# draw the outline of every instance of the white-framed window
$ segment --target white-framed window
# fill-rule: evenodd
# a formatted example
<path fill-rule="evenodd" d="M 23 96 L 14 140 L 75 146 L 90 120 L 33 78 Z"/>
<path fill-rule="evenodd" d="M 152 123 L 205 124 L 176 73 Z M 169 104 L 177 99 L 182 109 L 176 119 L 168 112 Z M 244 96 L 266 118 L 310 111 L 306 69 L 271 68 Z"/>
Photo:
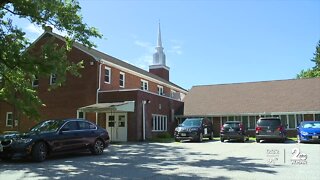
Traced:
<path fill-rule="evenodd" d="M 148 90 L 148 81 L 144 80 L 141 80 L 141 90 L 149 91 Z"/>
<path fill-rule="evenodd" d="M 77 110 L 77 118 L 80 119 L 85 119 L 85 113 L 82 111 Z"/>
<path fill-rule="evenodd" d="M 38 87 L 39 83 L 39 81 L 38 76 L 34 76 L 34 78 L 32 82 L 32 86 L 34 87 Z M 51 82 L 51 81 L 50 80 L 50 82 Z"/>
<path fill-rule="evenodd" d="M 11 112 L 7 112 L 6 115 L 6 126 L 13 126 L 13 113 Z"/>
<path fill-rule="evenodd" d="M 111 68 L 107 67 L 105 67 L 105 74 L 104 81 L 105 83 L 109 83 L 110 85 L 111 81 Z"/>
<path fill-rule="evenodd" d="M 158 94 L 160 95 L 164 95 L 164 93 L 163 86 L 157 85 Z"/>
<path fill-rule="evenodd" d="M 247 129 L 249 128 L 249 120 L 248 116 L 242 116 L 241 119 L 241 121 L 243 125 L 243 128 L 244 126 L 246 130 Z"/>
<path fill-rule="evenodd" d="M 167 116 L 163 115 L 161 115 L 153 114 L 152 117 L 152 131 L 156 131 L 160 132 L 163 131 L 167 131 Z"/>
<path fill-rule="evenodd" d="M 256 124 L 257 118 L 256 116 L 249 116 L 249 125 L 248 129 L 253 130 L 255 130 L 256 126 L 255 128 Z"/>
<path fill-rule="evenodd" d="M 120 71 L 119 82 L 119 86 L 123 88 L 125 87 L 125 73 L 121 72 Z"/>
<path fill-rule="evenodd" d="M 57 74 L 51 74 L 50 77 L 50 85 L 55 84 L 57 80 Z"/>
<path fill-rule="evenodd" d="M 175 96 L 176 91 L 175 90 L 171 90 L 171 94 L 170 94 L 172 98 Z"/>

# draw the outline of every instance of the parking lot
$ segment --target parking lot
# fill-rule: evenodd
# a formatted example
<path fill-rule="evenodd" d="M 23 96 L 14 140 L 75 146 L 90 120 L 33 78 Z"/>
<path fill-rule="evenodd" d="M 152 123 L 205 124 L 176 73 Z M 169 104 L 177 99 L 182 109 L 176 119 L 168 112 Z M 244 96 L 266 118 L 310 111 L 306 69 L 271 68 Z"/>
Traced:
<path fill-rule="evenodd" d="M 320 176 L 320 144 L 298 144 L 293 141 L 287 141 L 286 144 L 269 142 L 265 143 L 257 143 L 250 141 L 245 143 L 212 141 L 205 141 L 201 143 L 188 142 L 178 143 L 135 143 L 113 144 L 100 156 L 93 156 L 89 153 L 75 153 L 70 155 L 56 156 L 50 158 L 44 162 L 40 163 L 35 163 L 28 160 L 15 160 L 8 162 L 4 162 L 0 161 L 0 179 L 71 179 L 160 179 L 270 179 L 274 178 L 281 179 L 318 179 Z"/>

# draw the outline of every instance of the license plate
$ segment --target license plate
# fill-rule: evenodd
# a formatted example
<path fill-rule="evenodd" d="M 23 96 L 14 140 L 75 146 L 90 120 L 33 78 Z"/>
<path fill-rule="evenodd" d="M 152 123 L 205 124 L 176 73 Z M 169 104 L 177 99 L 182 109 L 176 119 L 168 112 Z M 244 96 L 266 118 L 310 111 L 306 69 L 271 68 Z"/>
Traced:
<path fill-rule="evenodd" d="M 181 136 L 186 136 L 186 133 L 181 133 Z"/>
<path fill-rule="evenodd" d="M 312 139 L 319 139 L 319 136 L 312 136 Z"/>
<path fill-rule="evenodd" d="M 272 130 L 267 130 L 268 133 L 272 132 L 270 131 Z"/>
<path fill-rule="evenodd" d="M 234 129 L 229 129 L 229 132 L 234 132 Z"/>

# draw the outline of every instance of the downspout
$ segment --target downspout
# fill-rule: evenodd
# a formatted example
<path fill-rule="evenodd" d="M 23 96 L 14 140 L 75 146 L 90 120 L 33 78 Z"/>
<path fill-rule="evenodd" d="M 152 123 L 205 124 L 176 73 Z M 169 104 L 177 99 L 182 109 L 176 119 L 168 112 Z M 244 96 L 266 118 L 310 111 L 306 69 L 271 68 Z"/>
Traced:
<path fill-rule="evenodd" d="M 144 99 L 142 102 L 142 114 L 143 118 L 142 119 L 143 129 L 142 133 L 143 131 L 143 141 L 145 141 L 146 137 L 146 129 L 145 122 L 146 122 L 145 118 L 146 120 L 145 115 L 145 108 L 146 102 Z"/>
<path fill-rule="evenodd" d="M 96 104 L 100 103 L 99 102 L 98 98 L 99 96 L 99 92 L 101 89 L 101 73 L 102 63 L 101 63 L 98 61 L 100 63 L 99 66 L 99 75 L 98 84 L 98 88 L 96 92 Z M 98 112 L 96 112 L 96 124 L 98 124 Z"/>

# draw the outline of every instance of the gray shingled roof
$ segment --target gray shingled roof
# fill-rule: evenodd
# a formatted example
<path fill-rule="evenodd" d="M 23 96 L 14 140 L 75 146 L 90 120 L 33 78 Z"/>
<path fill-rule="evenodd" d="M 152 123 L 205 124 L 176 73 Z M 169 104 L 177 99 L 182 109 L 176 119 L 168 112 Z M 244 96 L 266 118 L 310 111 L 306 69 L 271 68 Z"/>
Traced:
<path fill-rule="evenodd" d="M 320 78 L 312 78 L 306 79 L 283 80 L 247 83 L 225 84 L 217 85 L 195 86 L 191 89 L 185 98 L 184 114 L 185 116 L 208 115 L 226 115 L 249 114 L 257 114 L 279 112 L 303 112 L 316 111 L 320 112 Z"/>
<path fill-rule="evenodd" d="M 110 62 L 125 68 L 129 69 L 133 71 L 144 75 L 155 79 L 162 82 L 166 84 L 168 84 L 182 90 L 187 92 L 187 90 L 177 85 L 158 76 L 142 69 L 123 61 L 111 56 L 92 48 L 89 48 L 77 42 L 75 42 L 73 46 L 92 56 L 94 56 L 95 59 L 99 60 L 103 59 Z M 55 33 L 51 32 L 44 32 L 55 36 L 64 41 L 65 41 L 64 37 Z"/>

